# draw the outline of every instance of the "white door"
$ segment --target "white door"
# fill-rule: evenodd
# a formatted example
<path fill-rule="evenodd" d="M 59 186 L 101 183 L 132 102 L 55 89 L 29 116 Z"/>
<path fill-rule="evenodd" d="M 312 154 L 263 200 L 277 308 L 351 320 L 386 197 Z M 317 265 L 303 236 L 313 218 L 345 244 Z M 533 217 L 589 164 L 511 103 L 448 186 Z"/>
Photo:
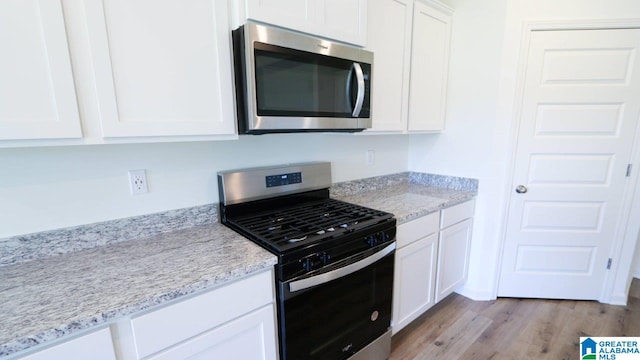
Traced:
<path fill-rule="evenodd" d="M 620 213 L 628 163 L 640 111 L 640 65 L 638 49 L 640 45 L 640 29 L 610 30 L 532 31 L 527 63 L 513 183 L 498 296 L 575 299 L 600 299 L 613 242 L 618 235 Z M 522 193 L 514 192 L 520 184 Z"/>

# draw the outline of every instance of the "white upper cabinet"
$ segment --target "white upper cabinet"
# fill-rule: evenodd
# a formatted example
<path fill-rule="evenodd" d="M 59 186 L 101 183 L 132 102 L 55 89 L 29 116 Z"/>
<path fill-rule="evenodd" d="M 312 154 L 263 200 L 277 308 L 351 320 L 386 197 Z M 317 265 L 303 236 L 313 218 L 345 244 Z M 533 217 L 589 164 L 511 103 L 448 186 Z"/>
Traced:
<path fill-rule="evenodd" d="M 373 84 L 372 91 L 372 130 L 381 131 L 401 131 L 407 129 L 407 115 L 411 45 L 412 19 L 413 0 L 376 0 L 369 3 L 368 26 L 368 50 L 374 52 Z"/>
<path fill-rule="evenodd" d="M 434 1 L 394 0 L 379 0 L 369 3 L 368 16 L 368 49 L 374 52 L 373 90 L 372 101 L 372 128 L 366 132 L 438 132 L 444 130 L 447 80 L 448 76 L 449 47 L 452 9 Z"/>
<path fill-rule="evenodd" d="M 367 0 L 319 0 L 317 3 L 317 30 L 318 34 L 325 37 L 339 40 L 345 42 L 363 46 L 367 45 Z"/>
<path fill-rule="evenodd" d="M 242 0 L 235 3 L 237 15 L 237 26 L 248 19 L 262 22 L 298 31 L 320 36 L 348 43 L 364 46 L 367 41 L 367 0 Z"/>
<path fill-rule="evenodd" d="M 234 134 L 235 130 L 233 99 L 231 49 L 226 2 L 213 0 L 192 0 L 187 3 L 179 0 L 85 0 L 86 21 L 102 131 L 103 137 L 121 137 Z"/>
<path fill-rule="evenodd" d="M 315 24 L 316 8 L 316 1 L 310 0 L 241 0 L 239 6 L 244 6 L 244 19 L 250 19 L 281 26 L 305 32 L 313 32 L 313 24 Z"/>
<path fill-rule="evenodd" d="M 416 1 L 414 8 L 412 52 L 411 57 L 411 70 L 408 131 L 442 131 L 445 127 L 445 111 L 450 43 L 451 21 L 451 15 L 431 6 Z"/>
<path fill-rule="evenodd" d="M 78 138 L 82 136 L 65 27 L 65 23 L 60 0 L 2 0 L 0 4 L 0 45 L 2 52 L 0 59 L 0 140 Z"/>
<path fill-rule="evenodd" d="M 0 0 L 0 44 L 3 50 L 0 63 L 0 147 L 190 140 L 230 138 L 237 136 L 235 121 L 233 75 L 229 13 L 226 1 L 212 0 L 139 0 L 135 1 L 119 0 Z"/>

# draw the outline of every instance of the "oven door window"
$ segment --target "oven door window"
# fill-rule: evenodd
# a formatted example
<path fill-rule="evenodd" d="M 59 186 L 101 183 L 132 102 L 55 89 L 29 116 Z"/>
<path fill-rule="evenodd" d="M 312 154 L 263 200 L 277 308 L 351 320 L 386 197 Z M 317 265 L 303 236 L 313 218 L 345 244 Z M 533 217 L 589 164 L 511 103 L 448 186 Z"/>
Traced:
<path fill-rule="evenodd" d="M 256 100 L 257 116 L 300 117 L 331 117 L 346 118 L 353 117 L 354 108 L 357 102 L 358 83 L 353 61 L 260 43 L 254 43 Z M 359 64 L 365 76 L 365 92 L 369 90 L 368 81 L 371 67 L 367 64 Z M 368 105 L 364 105 L 359 117 L 369 116 Z M 369 94 L 365 94 L 367 101 Z"/>
<path fill-rule="evenodd" d="M 301 292 L 281 302 L 280 317 L 283 327 L 280 339 L 283 343 L 283 360 L 306 359 L 346 359 L 383 334 L 390 327 L 391 315 L 394 257 L 394 251 L 377 262 L 354 273 Z"/>

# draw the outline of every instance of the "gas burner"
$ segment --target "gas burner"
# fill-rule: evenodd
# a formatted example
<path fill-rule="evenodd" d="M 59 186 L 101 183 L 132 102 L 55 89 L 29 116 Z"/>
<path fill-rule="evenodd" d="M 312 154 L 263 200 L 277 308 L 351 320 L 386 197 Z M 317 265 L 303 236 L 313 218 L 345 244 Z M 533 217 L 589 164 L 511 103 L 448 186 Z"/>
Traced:
<path fill-rule="evenodd" d="M 392 215 L 384 212 L 329 198 L 319 201 L 271 210 L 260 213 L 227 220 L 241 229 L 251 237 L 269 245 L 273 249 L 282 252 L 301 246 L 306 246 L 310 244 L 320 242 L 376 223 L 390 218 Z"/>

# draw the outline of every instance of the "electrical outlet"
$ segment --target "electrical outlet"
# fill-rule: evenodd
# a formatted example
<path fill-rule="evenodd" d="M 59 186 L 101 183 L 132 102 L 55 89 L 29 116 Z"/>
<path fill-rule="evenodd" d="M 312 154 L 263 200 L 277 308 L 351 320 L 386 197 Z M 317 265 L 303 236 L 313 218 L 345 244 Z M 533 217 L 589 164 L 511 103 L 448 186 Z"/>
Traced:
<path fill-rule="evenodd" d="M 367 166 L 373 166 L 375 163 L 375 151 L 373 150 L 367 150 L 366 153 L 366 162 Z"/>
<path fill-rule="evenodd" d="M 130 190 L 132 195 L 147 193 L 148 189 L 146 176 L 146 172 L 143 168 L 143 170 L 129 170 L 129 176 Z"/>

